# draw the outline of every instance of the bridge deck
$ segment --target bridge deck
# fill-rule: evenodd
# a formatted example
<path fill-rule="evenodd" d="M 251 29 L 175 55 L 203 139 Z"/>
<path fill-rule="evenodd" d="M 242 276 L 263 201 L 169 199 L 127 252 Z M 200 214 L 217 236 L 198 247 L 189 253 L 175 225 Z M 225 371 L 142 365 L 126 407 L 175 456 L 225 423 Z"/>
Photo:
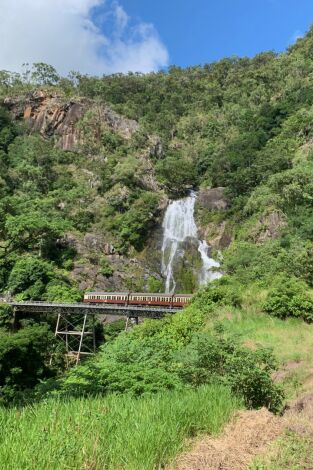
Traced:
<path fill-rule="evenodd" d="M 120 316 L 137 317 L 143 317 L 158 318 L 167 314 L 173 314 L 182 309 L 177 308 L 144 306 L 126 305 L 111 305 L 107 304 L 97 305 L 82 303 L 76 303 L 72 304 L 49 302 L 30 301 L 28 302 L 14 302 L 7 302 L 14 308 L 16 312 L 33 313 L 57 313 L 70 314 L 79 313 L 83 315 L 88 314 L 92 315 L 99 314 L 107 314 Z"/>

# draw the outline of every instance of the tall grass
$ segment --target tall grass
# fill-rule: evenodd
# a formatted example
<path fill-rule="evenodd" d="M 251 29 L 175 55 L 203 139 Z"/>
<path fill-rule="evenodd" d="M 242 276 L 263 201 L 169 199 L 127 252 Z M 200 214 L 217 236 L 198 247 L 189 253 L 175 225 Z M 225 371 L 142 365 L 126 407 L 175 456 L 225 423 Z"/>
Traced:
<path fill-rule="evenodd" d="M 258 314 L 245 311 L 237 311 L 233 312 L 229 319 L 225 318 L 221 321 L 228 332 L 239 336 L 242 341 L 251 341 L 258 345 L 265 347 L 272 348 L 274 353 L 278 360 L 282 363 L 292 360 L 304 359 L 308 359 L 312 360 L 313 346 L 312 342 L 313 324 L 308 324 L 299 319 L 293 318 L 289 318 L 284 321 L 266 314 Z"/>
<path fill-rule="evenodd" d="M 194 390 L 187 390 L 183 392 L 168 392 L 153 396 L 136 399 L 126 396 L 112 396 L 89 399 L 72 399 L 68 401 L 60 401 L 50 400 L 31 407 L 20 409 L 0 410 L 0 467 L 6 470 L 101 469 L 122 469 L 141 470 L 158 469 L 182 450 L 185 438 L 192 436 L 200 432 L 218 433 L 233 413 L 241 404 L 228 389 L 221 386 L 211 385 Z"/>

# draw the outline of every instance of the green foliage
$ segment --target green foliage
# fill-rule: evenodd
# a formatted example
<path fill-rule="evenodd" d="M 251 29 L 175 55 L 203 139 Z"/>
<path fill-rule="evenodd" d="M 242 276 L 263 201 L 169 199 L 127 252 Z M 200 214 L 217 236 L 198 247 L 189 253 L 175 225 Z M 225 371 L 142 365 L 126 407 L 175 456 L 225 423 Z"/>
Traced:
<path fill-rule="evenodd" d="M 202 308 L 209 305 L 220 306 L 228 305 L 229 306 L 240 307 L 242 302 L 241 295 L 241 288 L 240 284 L 233 283 L 231 278 L 224 277 L 217 281 L 216 281 L 204 289 L 203 289 L 193 298 L 193 302 L 197 307 Z"/>
<path fill-rule="evenodd" d="M 13 317 L 13 308 L 9 305 L 0 303 L 0 328 L 9 328 L 11 325 L 12 327 Z"/>
<path fill-rule="evenodd" d="M 151 275 L 148 279 L 147 283 L 148 285 L 148 292 L 155 293 L 163 292 L 164 290 L 164 285 L 163 281 L 152 276 Z"/>
<path fill-rule="evenodd" d="M 162 184 L 164 184 L 169 194 L 176 197 L 184 194 L 188 188 L 193 187 L 196 183 L 196 177 L 194 164 L 191 159 L 180 157 L 178 153 L 177 155 L 169 156 L 157 163 L 156 168 L 157 174 Z"/>
<path fill-rule="evenodd" d="M 114 271 L 108 260 L 106 258 L 102 258 L 100 262 L 100 269 L 99 271 L 103 276 L 108 277 L 112 276 Z"/>
<path fill-rule="evenodd" d="M 267 298 L 263 306 L 263 307 L 266 312 L 279 318 L 285 318 L 289 316 L 299 317 L 309 322 L 313 322 L 313 299 L 308 293 L 308 289 L 305 283 L 293 278 L 282 276 L 280 276 L 273 281 L 271 289 L 268 291 Z"/>
<path fill-rule="evenodd" d="M 22 299 L 27 299 L 40 300 L 45 288 L 45 285 L 51 277 L 51 264 L 41 259 L 30 256 L 26 256 L 17 260 L 10 274 L 8 282 L 8 288 L 11 294 L 23 294 Z"/>
<path fill-rule="evenodd" d="M 126 322 L 124 319 L 120 319 L 113 322 L 112 323 L 104 324 L 103 331 L 104 338 L 106 342 L 109 342 L 115 339 L 119 334 L 125 330 Z"/>
<path fill-rule="evenodd" d="M 47 285 L 45 295 L 44 293 L 43 299 L 52 302 L 74 303 L 79 302 L 82 300 L 83 295 L 82 291 L 75 287 L 70 286 L 65 284 L 58 284 L 56 280 Z"/>
<path fill-rule="evenodd" d="M 10 334 L 6 331 L 0 329 L 0 401 L 4 404 L 11 404 L 15 400 L 27 399 L 27 395 L 39 381 L 52 376 L 55 372 L 49 366 L 49 359 L 53 349 L 53 335 L 47 325 L 34 325 L 23 328 L 15 333 Z"/>
<path fill-rule="evenodd" d="M 70 461 L 72 468 L 83 468 L 87 466 L 97 469 L 104 468 L 110 470 L 121 468 L 129 470 L 138 469 L 150 470 L 165 467 L 181 449 L 186 439 L 201 433 L 218 434 L 236 410 L 242 406 L 241 402 L 232 396 L 227 388 L 219 386 L 205 386 L 195 390 L 186 390 L 182 393 L 164 392 L 154 396 L 137 399 L 127 396 L 113 396 L 65 401 L 50 400 L 31 407 L 27 407 L 22 411 L 14 408 L 10 410 L 0 409 L 0 458 L 7 468 L 35 468 L 39 470 L 50 468 L 67 469 Z M 29 435 L 32 435 L 32 446 L 29 445 Z"/>
<path fill-rule="evenodd" d="M 256 352 L 242 347 L 233 340 L 219 335 L 200 334 L 195 336 L 187 347 L 178 353 L 177 357 L 179 365 L 179 374 L 185 382 L 190 383 L 196 386 L 206 383 L 222 382 L 230 386 L 236 394 L 244 397 L 245 403 L 248 407 L 256 408 L 266 405 L 271 411 L 277 411 L 281 408 L 283 395 L 282 390 L 274 384 L 271 378 L 271 372 L 277 367 L 270 351 L 259 349 Z"/>
<path fill-rule="evenodd" d="M 126 256 L 142 250 L 151 232 L 158 223 L 159 209 L 165 193 L 172 197 L 181 197 L 188 188 L 224 186 L 232 207 L 219 217 L 208 216 L 201 229 L 226 222 L 233 229 L 234 241 L 224 253 L 223 270 L 229 276 L 200 292 L 186 311 L 158 322 L 148 321 L 128 334 L 121 334 L 114 340 L 114 330 L 108 333 L 109 340 L 97 358 L 79 367 L 57 383 L 61 394 L 108 393 L 131 393 L 136 396 L 166 389 L 179 389 L 206 383 L 214 377 L 218 382 L 229 385 L 235 393 L 242 393 L 248 406 L 266 405 L 273 409 L 279 409 L 280 391 L 272 384 L 270 373 L 274 366 L 270 355 L 262 350 L 251 351 L 225 336 L 222 330 L 216 335 L 206 324 L 225 310 L 233 312 L 247 302 L 248 292 L 257 292 L 258 300 L 255 310 L 261 310 L 263 288 L 268 290 L 264 306 L 265 311 L 280 318 L 292 315 L 312 322 L 312 301 L 309 287 L 313 286 L 313 196 L 312 181 L 313 173 L 312 140 L 313 136 L 312 37 L 312 31 L 284 54 L 264 53 L 250 59 L 234 57 L 200 67 L 181 68 L 171 67 L 167 72 L 92 77 L 74 73 L 60 80 L 54 68 L 38 62 L 32 68 L 26 65 L 22 74 L 0 73 L 0 96 L 20 96 L 22 101 L 36 84 L 63 97 L 78 95 L 91 106 L 78 125 L 83 141 L 81 152 L 67 152 L 54 148 L 53 141 L 29 134 L 29 129 L 12 121 L 8 113 L 0 107 L 0 288 L 24 298 L 70 301 L 79 301 L 81 294 L 63 269 L 71 270 L 87 233 L 102 233 L 106 243 L 112 244 L 117 252 Z M 105 102 L 116 111 L 139 122 L 140 128 L 130 139 L 126 139 L 103 124 L 97 110 Z M 98 266 L 103 276 L 112 276 L 112 268 L 95 250 L 83 256 L 84 267 Z M 191 262 L 181 273 L 182 289 L 193 290 L 196 266 Z M 125 281 L 125 287 L 144 285 L 145 280 L 131 274 Z M 149 278 L 148 289 L 160 291 L 161 283 Z M 208 327 L 205 336 L 198 335 Z"/>
<path fill-rule="evenodd" d="M 267 406 L 274 411 L 279 411 L 283 396 L 281 389 L 274 384 L 271 378 L 271 373 L 277 366 L 270 351 L 261 349 L 252 350 L 242 347 L 237 340 L 213 332 L 198 333 L 204 329 L 205 313 L 200 312 L 196 302 L 183 312 L 163 320 L 146 322 L 129 333 L 122 333 L 104 346 L 95 360 L 71 370 L 67 376 L 58 383 L 57 390 L 51 393 L 75 396 L 90 394 L 94 395 L 111 393 L 122 394 L 126 393 L 137 396 L 155 393 L 165 390 L 180 390 L 186 387 L 197 387 L 204 384 L 228 384 L 235 394 L 244 398 L 246 405 L 250 407 Z M 210 299 L 211 309 L 216 308 L 216 303 Z M 203 299 L 204 305 L 207 300 L 204 295 Z"/>
<path fill-rule="evenodd" d="M 122 244 L 125 246 L 131 245 L 138 250 L 142 249 L 145 241 L 150 229 L 155 225 L 155 219 L 158 212 L 158 197 L 152 193 L 144 192 L 140 198 L 136 200 L 129 210 L 124 214 L 119 215 L 116 219 L 114 228 L 117 232 Z"/>

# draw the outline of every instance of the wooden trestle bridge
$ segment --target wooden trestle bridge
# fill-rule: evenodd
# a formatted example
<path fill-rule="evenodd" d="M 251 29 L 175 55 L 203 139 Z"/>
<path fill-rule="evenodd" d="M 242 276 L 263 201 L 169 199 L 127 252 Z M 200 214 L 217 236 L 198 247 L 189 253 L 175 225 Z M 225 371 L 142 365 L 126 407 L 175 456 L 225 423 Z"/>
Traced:
<path fill-rule="evenodd" d="M 51 302 L 28 301 L 24 302 L 7 301 L 7 304 L 13 306 L 15 322 L 20 314 L 52 314 L 56 316 L 56 321 L 55 336 L 63 340 L 65 344 L 67 355 L 72 358 L 78 363 L 82 356 L 91 355 L 95 353 L 96 349 L 95 320 L 98 315 L 122 316 L 126 318 L 126 330 L 131 322 L 137 324 L 140 318 L 150 318 L 157 319 L 162 317 L 167 314 L 173 314 L 180 310 L 179 308 L 173 308 L 158 306 L 117 305 L 103 304 L 98 305 L 85 303 L 77 303 L 71 304 Z"/>

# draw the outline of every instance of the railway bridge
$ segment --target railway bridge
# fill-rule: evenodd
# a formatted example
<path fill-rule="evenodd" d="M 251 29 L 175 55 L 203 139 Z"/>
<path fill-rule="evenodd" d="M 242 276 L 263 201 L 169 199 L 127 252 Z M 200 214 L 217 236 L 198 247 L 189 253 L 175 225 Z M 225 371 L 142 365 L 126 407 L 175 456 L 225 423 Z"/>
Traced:
<path fill-rule="evenodd" d="M 96 349 L 95 326 L 95 320 L 98 315 L 122 316 L 126 317 L 126 330 L 131 322 L 138 324 L 139 318 L 150 318 L 157 319 L 162 317 L 167 314 L 173 314 L 180 310 L 179 308 L 172 308 L 164 306 L 149 306 L 127 305 L 103 304 L 73 303 L 73 304 L 64 303 L 33 301 L 18 302 L 16 301 L 7 301 L 6 303 L 12 306 L 14 313 L 14 318 L 16 323 L 19 314 L 43 314 L 56 316 L 56 321 L 55 336 L 63 340 L 65 344 L 67 355 L 72 358 L 78 363 L 82 356 L 94 354 Z"/>

